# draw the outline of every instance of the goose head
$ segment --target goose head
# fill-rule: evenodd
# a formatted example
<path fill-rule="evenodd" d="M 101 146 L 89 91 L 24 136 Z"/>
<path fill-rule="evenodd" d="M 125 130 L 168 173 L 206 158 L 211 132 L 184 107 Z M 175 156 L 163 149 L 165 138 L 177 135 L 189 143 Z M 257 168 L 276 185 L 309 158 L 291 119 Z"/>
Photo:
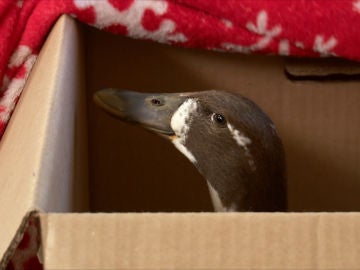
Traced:
<path fill-rule="evenodd" d="M 285 165 L 283 146 L 272 121 L 254 102 L 238 94 L 216 90 L 186 93 L 142 93 L 113 89 L 105 89 L 95 93 L 94 97 L 95 103 L 112 115 L 124 121 L 137 124 L 170 140 L 178 150 L 184 154 L 194 165 L 207 182 L 215 211 L 223 212 L 228 211 L 284 211 L 286 207 L 286 188 Z"/>

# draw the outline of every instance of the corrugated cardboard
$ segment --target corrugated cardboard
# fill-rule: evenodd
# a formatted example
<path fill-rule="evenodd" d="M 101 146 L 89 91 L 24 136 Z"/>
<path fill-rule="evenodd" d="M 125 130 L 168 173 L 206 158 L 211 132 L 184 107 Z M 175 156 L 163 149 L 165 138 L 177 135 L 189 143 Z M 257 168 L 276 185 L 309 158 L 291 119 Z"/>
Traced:
<path fill-rule="evenodd" d="M 64 212 L 88 210 L 87 167 L 86 149 L 87 145 L 84 98 L 79 98 L 84 94 L 81 57 L 80 50 L 80 34 L 74 22 L 63 18 L 52 31 L 32 71 L 25 88 L 0 145 L 0 221 L 0 253 L 1 259 L 6 253 L 11 254 L 22 233 L 23 228 L 20 224 L 25 223 L 29 213 L 38 210 L 49 212 Z M 14 242 L 10 244 L 13 238 Z"/>
<path fill-rule="evenodd" d="M 51 214 L 41 217 L 42 224 L 45 229 L 44 247 L 48 269 L 316 269 L 359 269 L 360 215 L 354 214 L 238 214 L 187 213 L 187 214 Z"/>
<path fill-rule="evenodd" d="M 350 78 L 318 78 L 339 73 L 337 68 L 314 70 L 288 63 L 287 59 L 277 57 L 247 56 L 188 50 L 115 36 L 87 27 L 81 27 L 68 17 L 62 17 L 54 28 L 42 50 L 0 146 L 0 254 L 4 266 L 21 236 L 28 213 L 39 213 L 42 247 L 41 256 L 47 269 L 360 269 L 360 212 L 337 213 L 332 211 L 359 211 L 360 173 L 360 105 L 360 82 Z M 273 119 L 284 142 L 287 157 L 289 181 L 289 211 L 324 211 L 317 213 L 240 213 L 232 214 L 194 213 L 212 210 L 205 182 L 194 168 L 170 143 L 139 128 L 127 125 L 109 117 L 93 105 L 91 97 L 93 92 L 106 87 L 116 87 L 148 92 L 190 91 L 214 88 L 240 92 L 257 102 Z M 112 213 L 74 213 L 79 211 Z M 294 75 L 290 80 L 285 73 Z M 163 212 L 159 213 L 137 213 L 133 212 Z"/>

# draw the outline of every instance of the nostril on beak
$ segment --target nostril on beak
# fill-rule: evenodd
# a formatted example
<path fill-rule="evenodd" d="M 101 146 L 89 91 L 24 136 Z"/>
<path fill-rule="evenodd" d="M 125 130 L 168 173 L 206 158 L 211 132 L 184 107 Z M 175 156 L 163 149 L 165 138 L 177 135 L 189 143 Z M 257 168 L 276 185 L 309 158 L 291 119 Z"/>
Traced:
<path fill-rule="evenodd" d="M 151 103 L 156 106 L 162 106 L 163 104 L 161 101 L 161 100 L 154 98 L 152 100 L 151 98 Z"/>

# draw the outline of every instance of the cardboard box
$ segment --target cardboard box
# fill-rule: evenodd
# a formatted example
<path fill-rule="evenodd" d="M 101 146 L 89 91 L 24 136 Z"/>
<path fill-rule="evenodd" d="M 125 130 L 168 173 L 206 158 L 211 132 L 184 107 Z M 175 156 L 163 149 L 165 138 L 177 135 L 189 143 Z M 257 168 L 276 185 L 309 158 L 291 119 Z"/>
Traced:
<path fill-rule="evenodd" d="M 46 269 L 360 269 L 360 181 L 360 82 L 356 80 L 359 69 L 358 65 L 340 61 L 323 62 L 260 56 L 248 56 L 184 49 L 143 41 L 132 40 L 79 25 L 65 15 L 58 22 L 50 34 L 35 65 L 0 145 L 0 254 L 4 266 L 20 239 L 30 216 L 38 219 L 41 238 L 40 256 Z M 91 100 L 93 92 L 107 86 L 149 92 L 187 91 L 213 89 L 237 91 L 254 100 L 269 114 L 276 124 L 284 143 L 287 157 L 289 213 L 209 213 L 212 209 L 205 182 L 191 164 L 168 142 L 139 128 L 116 121 L 95 107 Z"/>

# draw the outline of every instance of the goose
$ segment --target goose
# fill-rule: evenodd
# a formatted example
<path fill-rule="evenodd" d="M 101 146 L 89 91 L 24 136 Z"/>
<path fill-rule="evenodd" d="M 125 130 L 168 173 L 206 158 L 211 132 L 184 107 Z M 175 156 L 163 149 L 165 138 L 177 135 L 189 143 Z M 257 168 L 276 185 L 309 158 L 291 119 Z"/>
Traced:
<path fill-rule="evenodd" d="M 284 149 L 274 124 L 268 116 L 252 101 L 236 93 L 217 90 L 177 93 L 144 93 L 110 88 L 94 92 L 94 101 L 97 105 L 111 115 L 124 121 L 139 125 L 171 141 L 178 150 L 188 158 L 206 180 L 215 212 L 240 212 L 244 211 L 263 212 L 277 212 L 286 210 L 286 181 Z"/>

